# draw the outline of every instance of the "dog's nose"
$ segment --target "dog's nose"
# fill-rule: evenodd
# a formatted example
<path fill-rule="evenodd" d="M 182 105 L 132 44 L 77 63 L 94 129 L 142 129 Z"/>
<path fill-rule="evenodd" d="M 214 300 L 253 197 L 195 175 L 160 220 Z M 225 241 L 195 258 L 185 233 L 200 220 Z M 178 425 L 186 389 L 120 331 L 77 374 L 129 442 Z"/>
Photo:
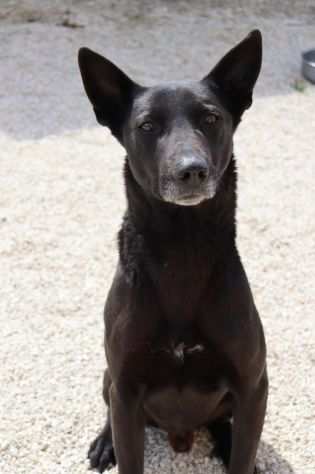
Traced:
<path fill-rule="evenodd" d="M 183 183 L 193 187 L 198 186 L 205 182 L 209 175 L 209 169 L 206 162 L 203 159 L 195 157 L 185 157 L 181 162 L 180 166 L 178 167 L 177 174 L 177 180 Z"/>

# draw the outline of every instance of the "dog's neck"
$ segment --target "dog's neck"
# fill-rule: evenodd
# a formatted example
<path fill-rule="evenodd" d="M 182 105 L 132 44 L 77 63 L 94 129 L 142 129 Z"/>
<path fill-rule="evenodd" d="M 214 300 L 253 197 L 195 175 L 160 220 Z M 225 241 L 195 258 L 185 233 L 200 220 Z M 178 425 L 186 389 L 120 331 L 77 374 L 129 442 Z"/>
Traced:
<path fill-rule="evenodd" d="M 133 177 L 127 161 L 125 167 L 125 176 L 128 206 L 123 225 L 119 235 L 119 246 L 120 260 L 126 280 L 132 285 L 152 284 L 155 290 L 166 318 L 172 322 L 176 314 L 181 323 L 191 321 L 195 308 L 215 269 L 235 251 L 236 174 L 234 160 L 232 159 L 215 197 L 210 200 L 193 207 L 184 207 L 166 203 L 146 194 Z M 182 296 L 189 294 L 189 301 Z M 192 282 L 198 282 L 195 286 Z"/>

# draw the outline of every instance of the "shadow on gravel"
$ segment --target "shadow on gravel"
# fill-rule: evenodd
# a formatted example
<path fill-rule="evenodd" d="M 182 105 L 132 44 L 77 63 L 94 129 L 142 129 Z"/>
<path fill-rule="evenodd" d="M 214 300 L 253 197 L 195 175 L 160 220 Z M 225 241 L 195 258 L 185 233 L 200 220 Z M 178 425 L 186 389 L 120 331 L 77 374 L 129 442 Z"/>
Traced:
<path fill-rule="evenodd" d="M 294 470 L 287 460 L 282 457 L 271 445 L 262 440 L 260 444 L 259 450 L 258 461 L 258 474 L 296 474 Z"/>
<path fill-rule="evenodd" d="M 151 427 L 146 429 L 145 455 L 146 467 L 146 472 L 151 473 L 158 472 L 157 465 L 159 466 L 159 472 L 170 471 L 176 473 L 182 471 L 183 461 L 186 466 L 196 466 L 196 472 L 200 472 L 201 466 L 206 466 L 205 458 L 210 457 L 210 468 L 209 473 L 222 474 L 226 474 L 226 471 L 221 463 L 214 459 L 211 454 L 213 447 L 210 441 L 206 430 L 201 430 L 195 433 L 196 438 L 191 452 L 186 454 L 175 453 L 169 445 L 166 432 Z M 288 462 L 269 444 L 262 440 L 260 441 L 257 459 L 257 474 L 295 474 L 296 472 Z M 189 467 L 187 467 L 187 472 L 189 472 Z"/>

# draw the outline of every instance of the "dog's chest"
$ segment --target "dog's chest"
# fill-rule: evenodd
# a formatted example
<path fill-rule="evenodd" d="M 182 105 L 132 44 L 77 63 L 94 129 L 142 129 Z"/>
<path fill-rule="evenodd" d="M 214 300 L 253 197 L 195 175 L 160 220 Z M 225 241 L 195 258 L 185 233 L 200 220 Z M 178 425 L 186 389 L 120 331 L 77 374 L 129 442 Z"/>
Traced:
<path fill-rule="evenodd" d="M 204 257 L 196 253 L 193 255 L 186 250 L 186 252 L 171 255 L 161 264 L 156 269 L 155 279 L 156 283 L 157 296 L 164 315 L 169 322 L 173 324 L 190 321 L 193 322 L 198 316 L 198 308 L 203 295 L 209 283 L 210 276 L 209 271 L 210 266 Z M 185 341 L 175 341 L 174 344 L 180 352 L 179 344 Z M 184 351 L 193 348 L 185 344 Z"/>
<path fill-rule="evenodd" d="M 203 338 L 194 328 L 190 328 L 182 333 L 179 332 L 175 334 L 171 332 L 162 334 L 151 346 L 147 375 L 147 379 L 148 385 L 161 386 L 166 385 L 171 382 L 181 386 L 187 384 L 204 385 L 216 383 L 218 368 L 218 359 L 210 343 Z"/>
<path fill-rule="evenodd" d="M 205 346 L 201 343 L 192 343 L 188 344 L 182 341 L 178 342 L 179 341 L 171 341 L 171 343 L 163 349 L 169 354 L 169 356 L 176 364 L 183 365 L 188 362 L 188 360 L 195 356 L 193 355 L 198 355 L 205 351 Z"/>

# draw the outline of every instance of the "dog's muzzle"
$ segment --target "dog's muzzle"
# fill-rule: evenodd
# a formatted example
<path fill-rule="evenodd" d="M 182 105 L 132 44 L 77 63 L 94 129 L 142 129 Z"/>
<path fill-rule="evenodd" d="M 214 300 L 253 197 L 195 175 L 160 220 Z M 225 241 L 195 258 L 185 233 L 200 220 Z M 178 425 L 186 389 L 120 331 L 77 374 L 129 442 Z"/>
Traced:
<path fill-rule="evenodd" d="M 216 186 L 214 177 L 210 175 L 210 171 L 209 166 L 203 158 L 192 156 L 184 156 L 177 165 L 171 176 L 163 176 L 161 182 L 161 196 L 163 200 L 179 205 L 186 206 L 194 206 L 199 204 L 203 201 L 214 197 L 216 190 Z"/>

